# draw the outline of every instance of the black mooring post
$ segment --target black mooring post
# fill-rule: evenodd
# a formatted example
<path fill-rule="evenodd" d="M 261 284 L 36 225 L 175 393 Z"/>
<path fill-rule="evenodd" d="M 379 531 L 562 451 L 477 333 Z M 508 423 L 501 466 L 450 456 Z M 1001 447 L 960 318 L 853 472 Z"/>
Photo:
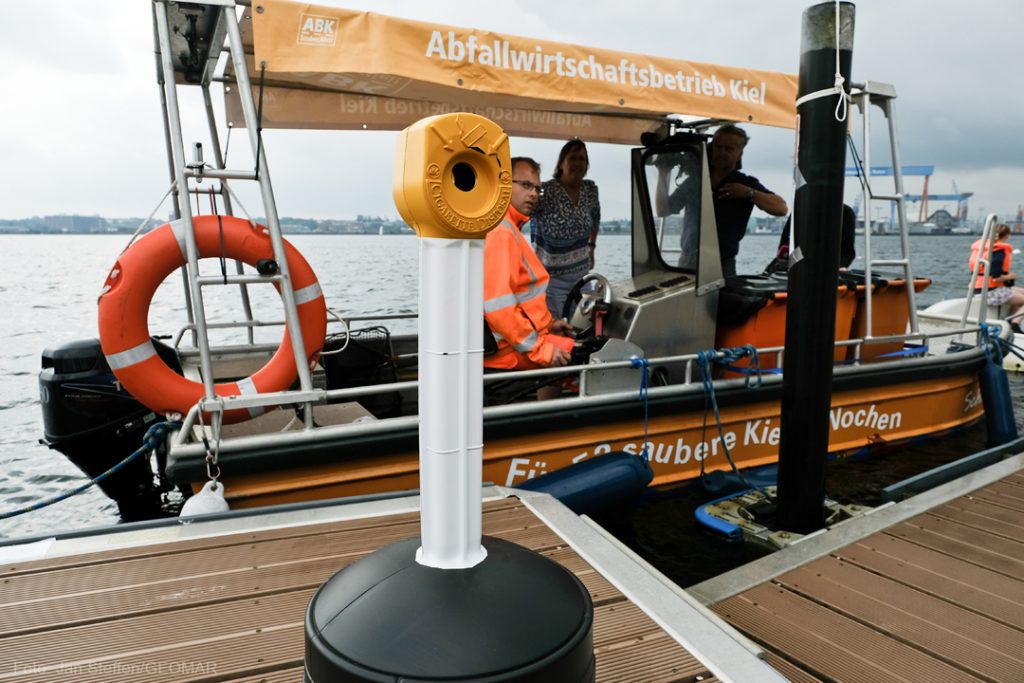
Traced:
<path fill-rule="evenodd" d="M 846 117 L 837 118 L 838 93 L 806 101 L 797 107 L 797 187 L 794 198 L 793 221 L 797 260 L 789 268 L 778 486 L 777 521 L 784 530 L 807 534 L 824 526 L 824 467 L 828 450 L 836 302 L 845 167 Z M 813 6 L 804 11 L 799 79 L 798 98 L 834 87 L 836 67 L 836 3 L 828 2 Z M 844 2 L 839 4 L 839 68 L 848 92 L 852 57 L 854 5 Z"/>

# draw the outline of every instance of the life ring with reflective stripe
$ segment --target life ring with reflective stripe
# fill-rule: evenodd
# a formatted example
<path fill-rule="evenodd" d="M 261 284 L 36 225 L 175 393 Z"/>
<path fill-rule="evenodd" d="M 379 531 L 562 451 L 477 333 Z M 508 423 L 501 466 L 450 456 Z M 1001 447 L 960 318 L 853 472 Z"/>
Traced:
<path fill-rule="evenodd" d="M 187 413 L 205 394 L 203 386 L 176 373 L 161 360 L 154 348 L 148 326 L 148 312 L 154 293 L 166 277 L 186 263 L 183 221 L 176 221 L 158 227 L 135 242 L 119 256 L 107 277 L 99 299 L 99 331 L 102 350 L 112 371 L 127 391 L 140 402 L 157 413 Z M 224 256 L 254 266 L 262 259 L 273 259 L 273 252 L 267 228 L 236 217 L 207 215 L 192 218 L 199 258 Z M 326 333 L 326 304 L 313 270 L 297 249 L 285 240 L 284 245 L 307 359 L 312 365 L 322 348 Z M 293 383 L 297 375 L 289 331 L 286 326 L 281 344 L 269 362 L 248 378 L 235 382 L 215 384 L 216 395 L 225 396 L 283 391 Z M 262 409 L 225 411 L 225 424 L 243 421 L 262 413 Z"/>

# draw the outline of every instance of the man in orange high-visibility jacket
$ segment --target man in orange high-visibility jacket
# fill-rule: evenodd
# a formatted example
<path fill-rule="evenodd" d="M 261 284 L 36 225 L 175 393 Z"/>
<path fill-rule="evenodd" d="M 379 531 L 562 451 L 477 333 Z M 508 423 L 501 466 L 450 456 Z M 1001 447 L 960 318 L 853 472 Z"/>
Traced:
<path fill-rule="evenodd" d="M 547 308 L 545 294 L 549 279 L 548 273 L 521 232 L 521 228 L 528 220 L 540 195 L 540 167 L 534 160 L 524 157 L 516 157 L 511 160 L 513 181 L 510 205 L 502 222 L 487 234 L 484 249 L 484 305 L 485 319 L 497 342 L 498 350 L 484 359 L 485 368 L 504 370 L 566 366 L 569 362 L 573 343 L 571 326 L 565 321 L 554 321 Z"/>

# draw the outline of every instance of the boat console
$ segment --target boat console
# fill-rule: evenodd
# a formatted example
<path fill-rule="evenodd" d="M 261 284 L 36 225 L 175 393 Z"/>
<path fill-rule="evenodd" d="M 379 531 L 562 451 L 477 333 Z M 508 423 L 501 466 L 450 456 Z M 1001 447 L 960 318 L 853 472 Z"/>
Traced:
<path fill-rule="evenodd" d="M 691 274 L 668 271 L 650 271 L 612 285 L 612 299 L 604 330 L 608 337 L 625 341 L 640 349 L 643 356 L 649 358 L 681 355 L 712 347 L 714 337 L 717 296 L 698 296 L 696 290 L 696 278 Z M 683 369 L 677 364 L 666 368 L 671 374 L 680 373 Z"/>
<path fill-rule="evenodd" d="M 675 356 L 693 353 L 714 347 L 718 304 L 718 290 L 723 286 L 714 217 L 710 197 L 706 137 L 693 133 L 677 133 L 663 138 L 645 136 L 646 146 L 634 150 L 632 155 L 633 241 L 632 277 L 610 285 L 611 293 L 604 316 L 602 335 L 627 343 L 618 347 L 621 352 L 651 358 Z M 593 329 L 593 313 L 584 304 L 573 322 L 577 329 Z M 684 369 L 680 364 L 671 364 L 657 370 L 668 381 L 681 381 Z M 615 354 L 608 348 L 601 358 L 589 362 L 608 362 Z"/>

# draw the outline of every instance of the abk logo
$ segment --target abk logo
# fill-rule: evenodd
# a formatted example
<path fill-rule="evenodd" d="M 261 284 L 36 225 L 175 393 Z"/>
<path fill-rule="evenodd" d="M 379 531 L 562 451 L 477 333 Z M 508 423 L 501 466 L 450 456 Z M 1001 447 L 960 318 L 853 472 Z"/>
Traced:
<path fill-rule="evenodd" d="M 297 42 L 307 44 L 327 46 L 332 46 L 336 44 L 338 18 L 308 14 L 302 14 L 300 18 L 300 27 Z"/>

